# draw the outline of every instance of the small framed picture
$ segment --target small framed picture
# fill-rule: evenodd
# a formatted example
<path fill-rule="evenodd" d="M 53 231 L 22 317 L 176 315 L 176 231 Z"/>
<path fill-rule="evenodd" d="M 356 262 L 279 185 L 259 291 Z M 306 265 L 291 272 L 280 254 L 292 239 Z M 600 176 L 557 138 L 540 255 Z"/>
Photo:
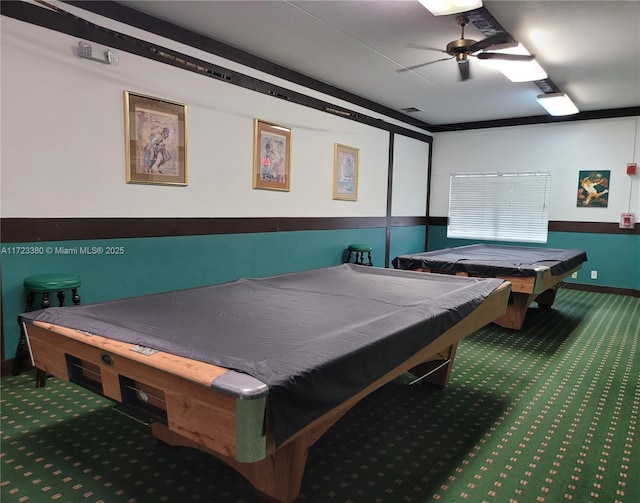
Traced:
<path fill-rule="evenodd" d="M 334 151 L 333 193 L 333 200 L 341 200 L 356 201 L 358 194 L 358 181 L 359 149 L 339 144 L 335 144 Z"/>
<path fill-rule="evenodd" d="M 188 182 L 187 175 L 187 104 L 125 91 L 124 98 L 126 168 L 126 183 L 133 183 L 186 186 Z"/>
<path fill-rule="evenodd" d="M 610 181 L 610 170 L 601 170 L 599 171 L 579 171 L 577 198 L 577 207 L 607 207 Z"/>
<path fill-rule="evenodd" d="M 254 119 L 254 150 L 253 189 L 264 189 L 286 191 L 290 191 L 290 168 L 291 146 L 291 129 Z"/>

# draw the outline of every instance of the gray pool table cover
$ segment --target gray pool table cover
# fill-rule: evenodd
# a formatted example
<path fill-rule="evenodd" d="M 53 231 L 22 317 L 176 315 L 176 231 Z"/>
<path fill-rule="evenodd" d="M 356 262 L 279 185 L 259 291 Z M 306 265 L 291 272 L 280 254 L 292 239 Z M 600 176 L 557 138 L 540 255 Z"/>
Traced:
<path fill-rule="evenodd" d="M 423 268 L 435 271 L 450 273 L 463 272 L 488 276 L 506 276 L 523 277 L 534 276 L 543 268 L 549 268 L 553 275 L 561 274 L 570 270 L 586 261 L 588 257 L 583 250 L 573 249 L 561 249 L 538 247 L 480 244 L 470 245 L 399 256 L 393 259 L 392 264 L 396 269 L 414 269 Z"/>
<path fill-rule="evenodd" d="M 85 305 L 50 308 L 23 314 L 25 319 L 55 324 L 213 364 L 248 374 L 265 383 L 269 389 L 270 409 L 277 445 L 407 359 L 472 312 L 503 281 L 496 279 L 474 279 L 344 264 L 334 267 L 255 279 L 240 279 L 227 283 Z"/>

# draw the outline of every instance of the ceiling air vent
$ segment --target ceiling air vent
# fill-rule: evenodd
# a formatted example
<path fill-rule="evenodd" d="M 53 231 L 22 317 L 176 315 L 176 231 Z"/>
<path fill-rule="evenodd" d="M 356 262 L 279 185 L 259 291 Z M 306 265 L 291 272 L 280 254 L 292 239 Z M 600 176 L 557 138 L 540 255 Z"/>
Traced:
<path fill-rule="evenodd" d="M 409 107 L 405 108 L 402 108 L 401 110 L 406 113 L 413 113 L 421 111 L 419 108 L 413 107 Z"/>

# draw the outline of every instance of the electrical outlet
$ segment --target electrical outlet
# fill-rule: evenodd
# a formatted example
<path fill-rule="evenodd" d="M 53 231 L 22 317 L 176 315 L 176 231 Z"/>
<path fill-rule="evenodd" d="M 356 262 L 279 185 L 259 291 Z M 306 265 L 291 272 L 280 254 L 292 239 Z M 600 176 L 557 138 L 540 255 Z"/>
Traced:
<path fill-rule="evenodd" d="M 593 270 L 591 272 L 591 279 L 596 279 L 598 278 L 598 274 L 597 271 Z"/>
<path fill-rule="evenodd" d="M 578 277 L 578 272 L 576 271 L 577 272 L 573 272 L 571 275 L 571 276 L 573 279 L 577 279 Z"/>

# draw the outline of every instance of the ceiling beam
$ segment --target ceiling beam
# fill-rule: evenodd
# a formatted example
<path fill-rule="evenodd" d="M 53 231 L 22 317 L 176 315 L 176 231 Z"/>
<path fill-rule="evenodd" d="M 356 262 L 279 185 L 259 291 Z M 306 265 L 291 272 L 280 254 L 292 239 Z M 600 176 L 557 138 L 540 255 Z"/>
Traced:
<path fill-rule="evenodd" d="M 494 35 L 499 32 L 503 32 L 508 34 L 514 42 L 518 41 L 510 34 L 504 28 L 486 8 L 487 7 L 481 7 L 479 8 L 464 14 L 474 26 L 486 36 Z M 542 91 L 546 94 L 560 92 L 562 91 L 548 78 L 540 80 L 534 81 L 534 84 Z"/>

